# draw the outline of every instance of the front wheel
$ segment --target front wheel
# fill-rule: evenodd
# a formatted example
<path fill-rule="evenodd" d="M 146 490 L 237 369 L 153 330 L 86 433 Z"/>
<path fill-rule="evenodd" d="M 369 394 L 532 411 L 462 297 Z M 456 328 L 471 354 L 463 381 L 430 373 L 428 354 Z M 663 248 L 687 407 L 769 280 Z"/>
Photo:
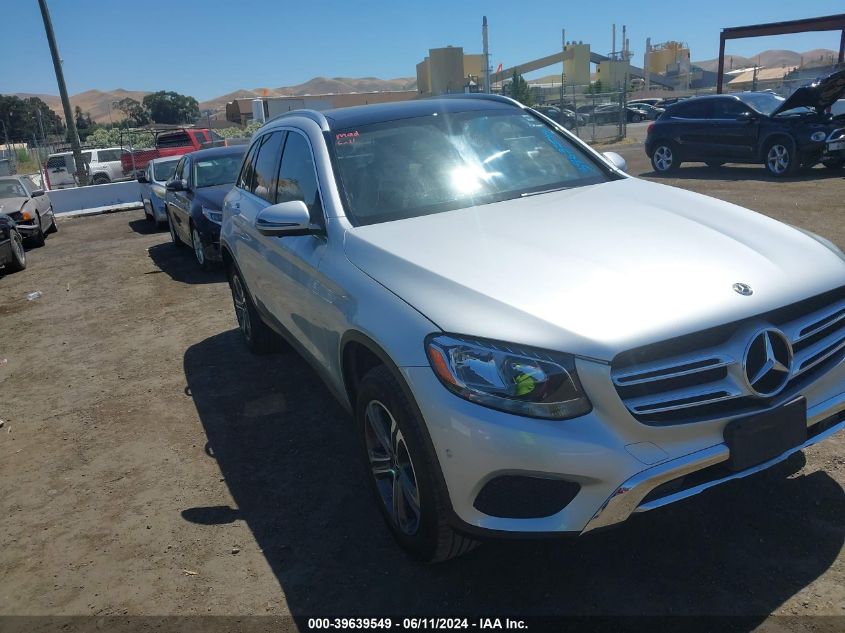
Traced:
<path fill-rule="evenodd" d="M 680 164 L 678 153 L 673 143 L 667 142 L 656 143 L 651 156 L 651 162 L 655 171 L 659 173 L 668 173 L 677 169 Z"/>
<path fill-rule="evenodd" d="M 92 179 L 92 184 L 97 185 L 107 184 L 111 182 L 109 177 L 104 174 L 95 174 Z"/>
<path fill-rule="evenodd" d="M 33 246 L 40 247 L 44 246 L 45 242 L 45 233 L 43 229 L 41 224 L 42 220 L 40 215 L 36 215 L 36 219 L 37 231 L 30 239 Z"/>
<path fill-rule="evenodd" d="M 182 248 L 184 244 L 176 232 L 173 220 L 170 214 L 171 213 L 167 213 L 167 222 L 171 238 L 171 242 L 175 247 Z"/>
<path fill-rule="evenodd" d="M 444 561 L 470 551 L 478 543 L 453 530 L 448 523 L 446 501 L 436 485 L 436 459 L 427 449 L 422 433 L 423 422 L 407 398 L 405 392 L 395 376 L 386 366 L 380 365 L 368 371 L 359 385 L 355 417 L 369 481 L 381 513 L 395 539 L 406 552 L 415 558 L 428 562 Z"/>
<path fill-rule="evenodd" d="M 765 166 L 771 175 L 778 177 L 785 177 L 791 175 L 798 168 L 798 163 L 795 159 L 792 153 L 791 148 L 787 142 L 780 139 L 771 142 L 766 146 L 765 153 Z"/>
<path fill-rule="evenodd" d="M 18 272 L 24 270 L 26 267 L 26 255 L 21 236 L 17 231 L 13 229 L 10 236 L 12 254 L 12 258 L 10 262 L 6 264 L 6 269 L 11 272 Z"/>
<path fill-rule="evenodd" d="M 192 238 L 192 247 L 198 264 L 202 270 L 206 271 L 211 269 L 212 265 L 205 255 L 205 249 L 196 227 L 192 226 L 191 236 Z"/>
<path fill-rule="evenodd" d="M 55 215 L 55 213 L 51 206 L 50 210 L 51 216 L 51 225 L 48 229 L 46 233 L 48 234 L 57 233 L 59 229 L 58 226 Z"/>

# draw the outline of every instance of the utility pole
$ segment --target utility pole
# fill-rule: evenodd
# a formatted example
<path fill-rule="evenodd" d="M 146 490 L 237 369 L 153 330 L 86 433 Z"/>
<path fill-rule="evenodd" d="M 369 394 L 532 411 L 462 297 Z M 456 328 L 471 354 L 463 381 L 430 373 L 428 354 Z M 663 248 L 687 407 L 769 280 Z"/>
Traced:
<path fill-rule="evenodd" d="M 482 28 L 483 50 L 483 61 L 484 65 L 483 74 L 483 83 L 482 92 L 487 93 L 491 93 L 490 78 L 489 45 L 488 40 L 488 24 L 487 17 L 483 16 Z"/>
<path fill-rule="evenodd" d="M 84 166 L 78 133 L 68 95 L 59 54 L 48 8 L 45 0 L 38 0 L 50 49 L 55 72 L 66 121 L 68 134 L 73 152 L 74 162 L 76 166 L 76 175 L 80 186 L 86 186 L 88 182 L 87 173 Z"/>

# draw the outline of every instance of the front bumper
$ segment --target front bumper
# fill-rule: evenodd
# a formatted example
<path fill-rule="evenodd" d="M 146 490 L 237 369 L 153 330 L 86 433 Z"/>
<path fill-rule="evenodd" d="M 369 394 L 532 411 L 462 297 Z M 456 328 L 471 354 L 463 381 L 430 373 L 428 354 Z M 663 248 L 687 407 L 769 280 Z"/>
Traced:
<path fill-rule="evenodd" d="M 32 224 L 16 223 L 16 228 L 22 237 L 28 237 L 36 235 L 38 232 L 38 224 Z"/>
<path fill-rule="evenodd" d="M 759 472 L 845 428 L 845 361 L 839 363 L 802 392 L 808 403 L 808 441 L 767 462 L 739 472 L 722 472 L 718 466 L 730 456 L 722 434 L 730 418 L 669 426 L 647 426 L 632 418 L 612 386 L 609 366 L 596 362 L 577 360 L 578 375 L 595 408 L 588 415 L 565 421 L 530 419 L 482 407 L 461 399 L 444 388 L 429 367 L 408 367 L 401 369 L 424 418 L 459 530 L 496 535 L 521 535 L 580 534 L 624 521 L 633 514 L 661 507 L 725 482 Z M 513 475 L 569 481 L 581 486 L 574 498 L 554 515 L 531 518 L 516 518 L 484 514 L 474 506 L 483 486 L 499 477 Z M 693 484 L 680 488 L 657 488 L 695 473 Z"/>

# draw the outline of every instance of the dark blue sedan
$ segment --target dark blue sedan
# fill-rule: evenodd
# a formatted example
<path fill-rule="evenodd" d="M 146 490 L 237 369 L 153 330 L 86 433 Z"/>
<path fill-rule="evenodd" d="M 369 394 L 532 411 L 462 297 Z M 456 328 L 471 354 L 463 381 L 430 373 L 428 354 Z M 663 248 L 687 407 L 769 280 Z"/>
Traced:
<path fill-rule="evenodd" d="M 176 167 L 173 177 L 167 182 L 165 204 L 172 242 L 177 246 L 190 245 L 201 268 L 208 269 L 220 260 L 219 240 L 222 217 L 221 207 L 224 198 L 231 189 L 238 175 L 246 145 L 206 149 L 193 152 L 182 157 Z"/>

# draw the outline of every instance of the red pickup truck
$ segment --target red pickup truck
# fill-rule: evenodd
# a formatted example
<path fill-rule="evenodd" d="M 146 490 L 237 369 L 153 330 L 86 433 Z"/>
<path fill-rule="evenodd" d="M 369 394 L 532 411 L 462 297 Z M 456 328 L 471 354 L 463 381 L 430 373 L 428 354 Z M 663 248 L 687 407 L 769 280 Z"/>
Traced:
<path fill-rule="evenodd" d="M 178 156 L 197 150 L 224 144 L 224 139 L 211 130 L 203 128 L 187 128 L 160 132 L 156 137 L 154 149 L 142 149 L 124 153 L 121 158 L 122 167 L 125 174 L 136 176 L 144 171 L 149 161 L 159 157 Z"/>

